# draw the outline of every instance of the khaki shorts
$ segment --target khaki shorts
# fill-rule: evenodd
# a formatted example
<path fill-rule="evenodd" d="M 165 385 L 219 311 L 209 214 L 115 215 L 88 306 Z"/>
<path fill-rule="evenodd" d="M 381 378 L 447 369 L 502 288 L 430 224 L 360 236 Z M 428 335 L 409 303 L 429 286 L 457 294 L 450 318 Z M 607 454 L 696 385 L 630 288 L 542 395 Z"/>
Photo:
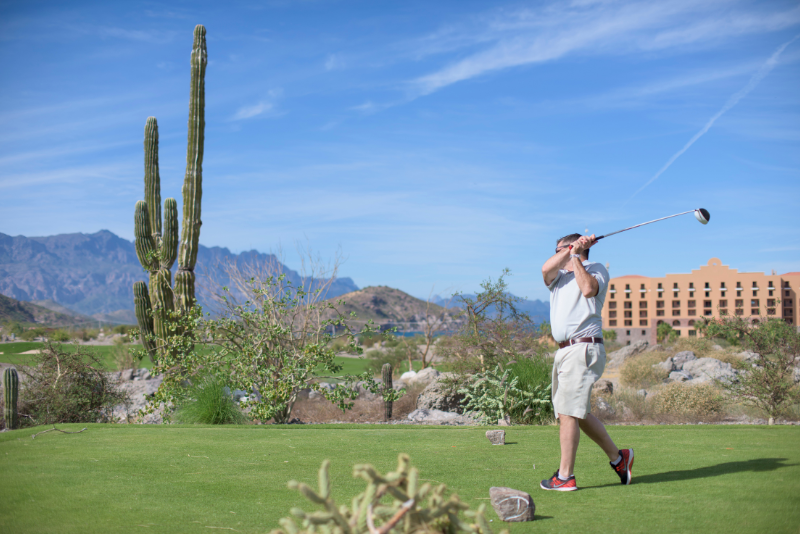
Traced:
<path fill-rule="evenodd" d="M 603 344 L 580 343 L 557 350 L 552 372 L 552 400 L 556 417 L 561 414 L 583 419 L 590 413 L 591 407 L 590 398 L 593 384 L 598 380 L 603 373 L 606 361 L 606 354 Z"/>

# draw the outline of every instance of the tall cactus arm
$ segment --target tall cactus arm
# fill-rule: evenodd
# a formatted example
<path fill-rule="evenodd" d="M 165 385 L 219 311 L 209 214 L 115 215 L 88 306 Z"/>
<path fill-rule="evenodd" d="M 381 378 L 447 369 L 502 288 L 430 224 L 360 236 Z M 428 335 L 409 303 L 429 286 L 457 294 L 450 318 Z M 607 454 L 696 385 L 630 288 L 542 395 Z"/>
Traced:
<path fill-rule="evenodd" d="M 172 198 L 166 198 L 164 205 L 164 232 L 160 249 L 160 256 L 161 268 L 167 269 L 171 269 L 177 256 L 178 248 L 178 224 L 177 215 L 178 211 L 176 199 Z"/>
<path fill-rule="evenodd" d="M 135 223 L 134 227 L 135 245 L 137 256 L 142 266 L 145 270 L 152 271 L 156 268 L 154 263 L 156 250 L 156 244 L 152 234 L 150 225 L 147 202 L 143 201 L 137 201 L 135 208 Z"/>
<path fill-rule="evenodd" d="M 183 222 L 180 247 L 179 266 L 180 271 L 193 271 L 196 262 L 201 222 L 202 172 L 204 142 L 204 100 L 205 96 L 204 79 L 207 60 L 206 37 L 206 28 L 198 24 L 194 31 L 194 40 L 191 58 L 191 88 L 188 130 L 187 165 L 182 191 L 183 197 Z"/>
<path fill-rule="evenodd" d="M 191 271 L 179 271 L 175 274 L 175 304 L 183 311 L 190 309 L 194 305 L 195 299 L 195 274 Z"/>
<path fill-rule="evenodd" d="M 16 368 L 10 367 L 5 369 L 3 376 L 4 402 L 4 416 L 6 429 L 15 429 L 19 427 L 18 404 L 18 400 L 19 380 Z"/>
<path fill-rule="evenodd" d="M 147 285 L 142 280 L 134 283 L 133 287 L 135 311 L 137 321 L 141 335 L 140 336 L 143 347 L 148 353 L 152 362 L 156 363 L 155 343 L 152 338 L 154 334 L 151 302 L 149 297 Z"/>
<path fill-rule="evenodd" d="M 158 158 L 158 127 L 156 118 L 151 116 L 147 118 L 145 129 L 144 149 L 145 157 L 145 201 L 150 209 L 149 218 L 150 226 L 157 245 L 162 233 L 160 181 Z"/>

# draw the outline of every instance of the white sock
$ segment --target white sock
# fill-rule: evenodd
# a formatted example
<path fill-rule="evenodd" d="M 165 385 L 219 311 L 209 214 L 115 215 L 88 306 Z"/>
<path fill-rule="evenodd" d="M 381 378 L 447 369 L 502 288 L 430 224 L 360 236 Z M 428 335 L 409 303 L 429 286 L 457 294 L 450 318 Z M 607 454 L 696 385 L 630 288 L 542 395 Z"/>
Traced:
<path fill-rule="evenodd" d="M 565 477 L 561 475 L 560 470 L 557 476 L 559 480 L 563 481 L 567 481 L 569 478 L 570 477 Z"/>
<path fill-rule="evenodd" d="M 611 462 L 611 465 L 615 466 L 619 464 L 622 460 L 622 456 L 620 453 L 618 457 L 615 461 Z"/>

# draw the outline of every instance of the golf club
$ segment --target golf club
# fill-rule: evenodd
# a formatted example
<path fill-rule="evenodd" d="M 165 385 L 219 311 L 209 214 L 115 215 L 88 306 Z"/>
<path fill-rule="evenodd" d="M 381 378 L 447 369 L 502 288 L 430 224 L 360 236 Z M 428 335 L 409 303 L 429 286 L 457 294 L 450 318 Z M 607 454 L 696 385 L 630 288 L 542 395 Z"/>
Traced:
<path fill-rule="evenodd" d="M 710 213 L 705 209 L 699 208 L 653 220 L 639 224 L 600 236 L 596 237 L 594 241 L 596 242 L 607 237 L 636 228 L 656 222 L 686 214 L 693 213 L 699 222 L 704 225 L 710 221 Z M 572 250 L 572 245 L 570 245 L 568 249 Z"/>

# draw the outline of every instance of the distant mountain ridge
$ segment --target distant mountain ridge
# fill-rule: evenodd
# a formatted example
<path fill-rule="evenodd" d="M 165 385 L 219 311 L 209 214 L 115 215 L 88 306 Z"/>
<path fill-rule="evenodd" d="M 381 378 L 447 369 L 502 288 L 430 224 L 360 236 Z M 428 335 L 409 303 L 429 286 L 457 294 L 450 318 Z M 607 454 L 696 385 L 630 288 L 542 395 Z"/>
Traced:
<path fill-rule="evenodd" d="M 64 234 L 42 237 L 9 236 L 0 232 L 0 294 L 22 301 L 51 301 L 84 315 L 113 314 L 122 310 L 133 310 L 132 286 L 134 282 L 148 279 L 138 260 L 133 243 L 104 229 L 93 234 Z M 201 244 L 198 250 L 198 261 L 196 272 L 199 278 L 210 271 L 223 285 L 226 279 L 218 266 L 231 262 L 239 264 L 256 261 L 260 262 L 275 261 L 275 256 L 253 250 L 235 254 L 225 247 L 206 247 Z M 359 289 L 351 279 L 345 277 L 334 280 L 327 295 L 333 297 Z M 296 285 L 301 279 L 300 274 L 282 265 L 289 280 Z M 202 305 L 202 292 L 198 291 L 199 299 Z"/>
<path fill-rule="evenodd" d="M 550 321 L 550 303 L 539 300 L 532 300 L 522 299 L 516 303 L 518 311 L 527 313 L 534 322 L 538 324 L 544 321 Z M 447 305 L 450 307 L 457 307 L 461 304 L 459 298 L 446 299 L 436 294 L 432 299 L 432 302 L 441 306 Z M 473 299 L 477 296 L 473 294 L 463 294 L 464 297 Z M 490 314 L 492 310 L 490 306 L 489 310 Z"/>

